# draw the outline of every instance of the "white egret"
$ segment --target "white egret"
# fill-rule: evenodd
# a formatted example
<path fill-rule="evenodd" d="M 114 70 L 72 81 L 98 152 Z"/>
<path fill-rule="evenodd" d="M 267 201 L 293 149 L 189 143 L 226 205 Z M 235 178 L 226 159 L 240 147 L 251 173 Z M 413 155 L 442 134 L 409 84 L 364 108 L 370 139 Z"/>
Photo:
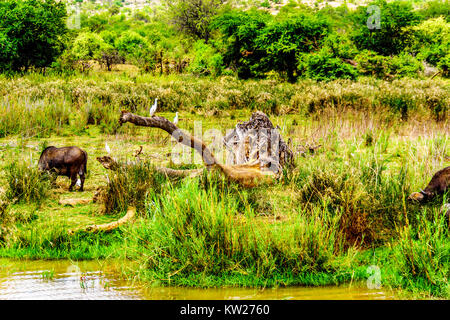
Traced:
<path fill-rule="evenodd" d="M 108 144 L 107 143 L 106 141 L 105 144 L 105 148 L 108 154 L 112 153 L 111 152 L 111 150 Z"/>
<path fill-rule="evenodd" d="M 81 187 L 81 181 L 78 177 L 77 183 L 76 181 L 76 186 L 79 187 Z"/>
<path fill-rule="evenodd" d="M 177 111 L 174 119 L 173 122 L 176 126 L 178 123 L 178 112 Z"/>
<path fill-rule="evenodd" d="M 156 98 L 155 101 L 150 110 L 150 116 L 152 117 L 156 111 L 157 107 L 157 102 L 158 98 Z"/>

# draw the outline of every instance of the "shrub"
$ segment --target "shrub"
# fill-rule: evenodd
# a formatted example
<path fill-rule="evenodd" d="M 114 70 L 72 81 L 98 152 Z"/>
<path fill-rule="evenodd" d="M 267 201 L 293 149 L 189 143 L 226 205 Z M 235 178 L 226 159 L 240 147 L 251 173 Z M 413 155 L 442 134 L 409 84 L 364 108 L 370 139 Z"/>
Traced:
<path fill-rule="evenodd" d="M 392 57 L 390 61 L 390 74 L 399 77 L 417 77 L 423 69 L 423 63 L 411 55 L 407 53 L 401 53 L 400 55 Z"/>
<path fill-rule="evenodd" d="M 334 57 L 332 53 L 326 47 L 318 52 L 310 54 L 303 54 L 298 56 L 298 68 L 303 78 L 313 79 L 320 81 L 328 81 L 338 79 L 349 79 L 354 80 L 357 76 L 357 71 L 353 66 L 343 61 L 339 58 Z"/>
<path fill-rule="evenodd" d="M 200 75 L 207 75 L 218 76 L 222 73 L 223 67 L 223 58 L 221 54 L 217 52 L 214 48 L 207 44 L 202 40 L 198 40 L 194 45 L 194 58 L 190 64 L 187 70 L 195 74 Z"/>
<path fill-rule="evenodd" d="M 340 270 L 339 259 L 334 257 L 343 254 L 336 228 L 339 215 L 332 216 L 328 211 L 317 210 L 309 214 L 301 212 L 288 223 L 262 223 L 255 218 L 252 209 L 246 208 L 240 215 L 236 198 L 226 192 L 218 192 L 213 186 L 207 190 L 202 190 L 195 181 L 184 181 L 180 187 L 167 189 L 160 198 L 147 207 L 149 218 L 137 222 L 127 231 L 127 254 L 139 260 L 140 270 L 147 279 L 182 284 L 183 279 L 197 275 L 203 275 L 207 278 L 218 277 L 228 274 L 238 276 L 270 278 L 275 273 L 288 275 L 292 279 L 301 279 L 300 275 L 307 273 L 331 272 Z M 196 285 L 207 285 L 207 283 L 196 283 Z"/>
<path fill-rule="evenodd" d="M 385 57 L 381 55 L 379 55 L 372 51 L 365 50 L 356 55 L 355 59 L 358 64 L 358 71 L 362 74 L 366 75 L 370 75 L 379 78 L 384 78 L 388 75 L 390 71 L 389 62 L 389 57 Z"/>
<path fill-rule="evenodd" d="M 146 202 L 149 199 L 155 194 L 159 193 L 162 187 L 161 185 L 165 180 L 163 176 L 154 171 L 154 170 L 150 163 L 146 162 L 136 164 L 120 168 L 116 171 L 111 171 L 108 175 L 108 179 L 109 181 L 106 190 L 104 201 L 105 210 L 107 213 L 122 212 L 127 210 L 128 206 L 135 206 L 138 211 L 142 212 Z"/>
<path fill-rule="evenodd" d="M 421 59 L 425 60 L 435 66 L 440 66 L 441 70 L 445 73 L 446 57 L 450 51 L 450 23 L 445 21 L 443 17 L 439 17 L 424 21 L 420 24 L 414 27 L 413 29 L 415 33 L 415 42 L 412 47 L 415 52 L 417 52 L 417 56 Z"/>
<path fill-rule="evenodd" d="M 413 31 L 409 27 L 419 23 L 419 16 L 413 10 L 411 2 L 401 1 L 388 2 L 385 0 L 380 0 L 368 4 L 377 6 L 380 10 L 380 28 L 369 29 L 367 24 L 369 17 L 375 12 L 367 13 L 368 6 L 359 7 L 356 16 L 356 27 L 352 37 L 357 46 L 360 50 L 371 50 L 385 56 L 394 54 L 398 54 L 403 50 L 411 43 Z"/>
<path fill-rule="evenodd" d="M 401 277 L 401 284 L 405 287 L 410 289 L 419 288 L 433 296 L 446 297 L 450 297 L 450 287 L 448 282 L 450 275 L 450 236 L 445 215 L 441 214 L 438 209 L 435 209 L 430 218 L 425 209 L 417 217 L 418 223 L 414 226 L 408 225 L 404 228 L 399 228 L 400 240 L 393 248 Z"/>
<path fill-rule="evenodd" d="M 106 42 L 101 38 L 101 36 L 95 33 L 87 32 L 83 32 L 85 33 L 80 33 L 74 41 L 72 49 L 72 53 L 76 59 L 81 60 L 95 60 L 100 59 L 102 51 L 106 50 L 108 46 Z"/>
<path fill-rule="evenodd" d="M 421 61 L 409 54 L 404 52 L 396 56 L 388 57 L 376 54 L 375 52 L 365 50 L 356 55 L 355 59 L 358 64 L 357 68 L 361 74 L 373 76 L 378 78 L 399 77 L 417 77 L 423 68 Z"/>
<path fill-rule="evenodd" d="M 138 33 L 134 31 L 127 31 L 122 33 L 120 37 L 115 40 L 115 48 L 119 51 L 120 55 L 125 56 L 128 62 L 134 63 L 140 66 L 145 64 L 149 59 L 152 59 L 152 55 L 150 53 L 152 48 L 148 42 L 143 36 Z"/>
<path fill-rule="evenodd" d="M 14 162 L 6 168 L 6 176 L 7 186 L 6 197 L 11 201 L 22 202 L 20 201 L 31 202 L 40 202 L 48 196 L 51 188 L 51 180 L 49 174 L 40 172 L 37 167 L 37 166 Z"/>
<path fill-rule="evenodd" d="M 449 23 L 450 21 L 450 1 L 448 0 L 430 0 L 428 1 L 424 1 L 421 6 L 419 10 L 417 11 L 420 16 L 424 19 L 435 18 L 441 16 L 443 16 Z"/>

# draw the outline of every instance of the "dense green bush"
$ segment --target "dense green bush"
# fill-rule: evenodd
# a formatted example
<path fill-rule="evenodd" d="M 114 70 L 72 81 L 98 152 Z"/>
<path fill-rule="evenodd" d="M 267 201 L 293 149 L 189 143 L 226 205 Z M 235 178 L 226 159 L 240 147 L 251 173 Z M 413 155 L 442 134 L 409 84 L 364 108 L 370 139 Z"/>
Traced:
<path fill-rule="evenodd" d="M 364 50 L 359 53 L 355 58 L 355 60 L 358 64 L 358 70 L 361 74 L 373 76 L 379 78 L 385 78 L 390 72 L 390 58 L 378 54 L 372 51 Z"/>
<path fill-rule="evenodd" d="M 410 54 L 405 52 L 398 55 L 390 57 L 379 55 L 372 51 L 361 51 L 355 58 L 355 60 L 358 64 L 357 68 L 361 74 L 373 76 L 379 78 L 405 77 L 417 77 L 423 69 L 422 62 Z"/>
<path fill-rule="evenodd" d="M 425 21 L 413 28 L 415 35 L 415 41 L 412 46 L 412 50 L 417 53 L 417 57 L 420 59 L 425 60 L 431 64 L 440 68 L 444 76 L 448 76 L 448 62 L 446 62 L 446 56 L 448 56 L 450 52 L 450 22 L 446 22 L 442 16 L 441 17 L 430 19 Z"/>
<path fill-rule="evenodd" d="M 411 55 L 411 54 L 405 52 L 391 58 L 390 65 L 390 74 L 399 77 L 417 77 L 423 69 L 423 65 L 421 61 Z"/>
<path fill-rule="evenodd" d="M 109 47 L 107 43 L 103 40 L 101 36 L 95 33 L 87 32 L 83 32 L 85 33 L 80 33 L 74 41 L 72 49 L 72 53 L 76 59 L 81 60 L 95 60 L 100 59 L 101 53 Z"/>
<path fill-rule="evenodd" d="M 207 75 L 218 76 L 222 74 L 223 68 L 223 56 L 219 53 L 211 46 L 207 44 L 202 40 L 198 40 L 194 45 L 194 57 L 187 70 L 197 75 Z"/>
<path fill-rule="evenodd" d="M 14 162 L 6 168 L 6 176 L 7 186 L 6 197 L 12 201 L 39 202 L 49 195 L 49 193 L 51 186 L 51 180 L 49 174 L 40 172 L 33 164 L 28 165 L 25 163 L 18 163 Z"/>
<path fill-rule="evenodd" d="M 16 71 L 23 70 L 27 71 L 31 67 L 41 68 L 48 67 L 63 50 L 63 38 L 67 31 L 65 20 L 67 15 L 65 4 L 54 0 L 5 0 L 0 2 L 0 71 L 5 71 L 10 70 Z"/>
<path fill-rule="evenodd" d="M 82 70 L 97 67 L 88 61 L 96 60 L 110 72 L 114 64 L 128 63 L 138 66 L 141 71 L 163 74 L 188 72 L 197 75 L 217 76 L 225 72 L 243 79 L 254 78 L 284 79 L 294 83 L 299 77 L 318 80 L 353 79 L 359 74 L 380 77 L 417 77 L 422 69 L 419 65 L 423 60 L 440 69 L 443 76 L 448 75 L 448 56 L 450 49 L 448 31 L 449 27 L 445 15 L 448 1 L 436 1 L 413 10 L 410 2 L 378 0 L 352 11 L 345 4 L 337 8 L 326 6 L 321 9 L 305 5 L 285 4 L 277 14 L 271 14 L 256 3 L 248 3 L 241 7 L 218 0 L 187 1 L 169 0 L 162 7 L 145 8 L 128 14 L 127 9 L 114 5 L 111 12 L 102 11 L 106 6 L 82 4 L 81 29 L 69 32 L 69 41 L 63 41 L 64 31 L 51 43 L 59 48 L 53 56 L 52 62 L 63 47 L 68 47 L 53 65 L 53 70 L 61 74 L 69 74 L 81 66 Z M 14 43 L 9 40 L 9 27 L 0 31 L 0 63 L 3 69 L 19 69 L 13 66 L 11 58 L 16 52 Z M 369 29 L 367 23 L 377 12 L 368 10 L 372 4 L 380 9 L 380 29 Z M 42 0 L 21 0 L 20 3 L 52 3 Z M 438 3 L 444 8 L 438 10 Z M 2 3 L 3 9 L 8 6 Z M 358 66 L 355 72 L 356 61 Z"/>
<path fill-rule="evenodd" d="M 298 57 L 299 63 L 298 67 L 302 77 L 322 81 L 328 81 L 338 79 L 356 79 L 358 74 L 356 69 L 351 65 L 343 61 L 339 58 L 334 57 L 332 53 L 328 48 L 325 48 L 315 53 L 299 55 Z"/>
<path fill-rule="evenodd" d="M 441 214 L 438 209 L 434 209 L 430 217 L 425 210 L 416 216 L 418 223 L 414 226 L 408 225 L 403 229 L 399 229 L 400 239 L 397 245 L 393 248 L 396 260 L 399 264 L 400 284 L 407 288 L 412 290 L 419 288 L 431 295 L 443 297 L 448 297 L 450 294 L 450 287 L 448 281 L 450 274 L 450 251 L 449 230 L 445 215 Z"/>
<path fill-rule="evenodd" d="M 412 31 L 410 27 L 419 23 L 419 16 L 414 12 L 410 2 L 400 1 L 386 2 L 386 0 L 379 0 L 369 4 L 369 6 L 359 7 L 356 16 L 356 27 L 353 33 L 353 39 L 360 50 L 371 50 L 383 55 L 388 56 L 394 54 L 398 54 L 410 44 L 412 40 Z M 380 27 L 371 29 L 368 26 L 369 18 L 376 14 L 376 11 L 371 11 L 367 9 L 373 5 L 380 9 Z"/>

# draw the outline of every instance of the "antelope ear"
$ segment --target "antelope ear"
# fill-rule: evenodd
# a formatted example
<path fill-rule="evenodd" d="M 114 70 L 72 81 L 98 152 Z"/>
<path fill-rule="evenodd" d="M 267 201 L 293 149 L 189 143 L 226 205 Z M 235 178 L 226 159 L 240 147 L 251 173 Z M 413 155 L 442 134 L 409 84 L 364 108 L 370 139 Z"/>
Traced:
<path fill-rule="evenodd" d="M 424 195 L 423 194 L 418 192 L 415 192 L 411 194 L 408 198 L 408 199 L 418 201 L 422 201 L 424 199 Z"/>

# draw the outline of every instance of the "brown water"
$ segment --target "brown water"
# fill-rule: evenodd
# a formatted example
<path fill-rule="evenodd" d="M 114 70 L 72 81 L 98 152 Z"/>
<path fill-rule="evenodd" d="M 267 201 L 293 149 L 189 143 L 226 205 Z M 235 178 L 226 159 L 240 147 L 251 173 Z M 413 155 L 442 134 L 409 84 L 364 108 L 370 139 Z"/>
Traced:
<path fill-rule="evenodd" d="M 379 289 L 369 289 L 360 285 L 356 286 L 304 287 L 293 287 L 272 289 L 226 288 L 204 289 L 172 287 L 144 288 L 134 285 L 129 282 L 121 280 L 111 263 L 91 261 L 73 262 L 65 260 L 61 261 L 23 261 L 4 259 L 0 259 L 0 300 L 11 299 L 44 300 L 48 299 L 59 300 L 73 299 L 80 300 L 91 299 L 95 300 L 120 299 L 153 299 L 166 300 L 175 299 L 180 300 L 184 299 L 201 300 L 205 299 L 220 300 L 269 299 L 304 299 L 349 300 L 395 299 L 394 295 Z"/>

